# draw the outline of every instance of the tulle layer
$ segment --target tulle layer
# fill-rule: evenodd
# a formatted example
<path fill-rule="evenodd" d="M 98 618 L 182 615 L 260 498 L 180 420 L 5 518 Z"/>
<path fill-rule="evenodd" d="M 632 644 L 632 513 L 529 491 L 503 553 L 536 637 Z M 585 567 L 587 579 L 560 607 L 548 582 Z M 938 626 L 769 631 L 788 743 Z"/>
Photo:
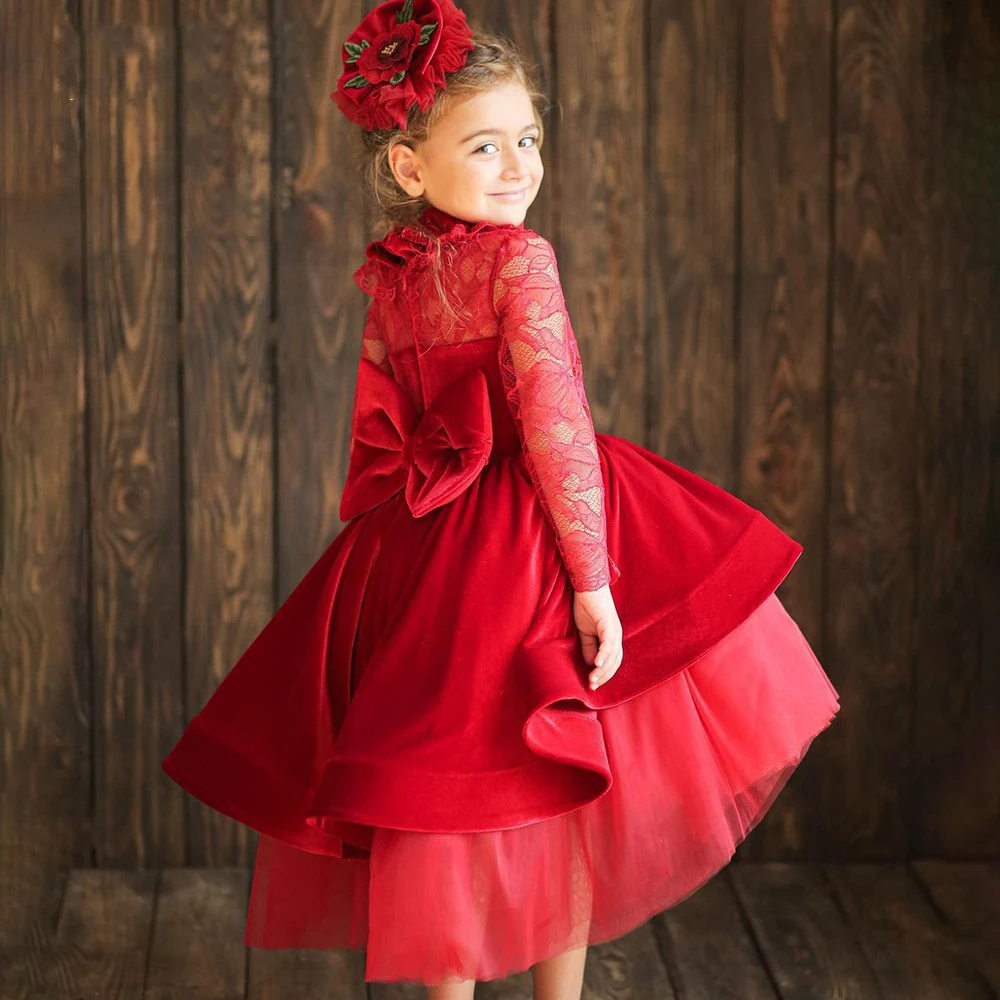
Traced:
<path fill-rule="evenodd" d="M 244 943 L 263 948 L 351 949 L 366 952 L 365 980 L 433 985 L 457 979 L 500 979 L 568 949 L 615 939 L 691 894 L 728 863 L 738 845 L 768 810 L 813 741 L 832 721 L 839 708 L 838 695 L 799 629 L 773 594 L 747 620 L 687 668 L 633 700 L 599 711 L 614 779 L 609 792 L 575 811 L 514 829 L 482 833 L 430 834 L 375 828 L 369 859 L 340 859 L 301 851 L 265 835 L 260 836 Z"/>

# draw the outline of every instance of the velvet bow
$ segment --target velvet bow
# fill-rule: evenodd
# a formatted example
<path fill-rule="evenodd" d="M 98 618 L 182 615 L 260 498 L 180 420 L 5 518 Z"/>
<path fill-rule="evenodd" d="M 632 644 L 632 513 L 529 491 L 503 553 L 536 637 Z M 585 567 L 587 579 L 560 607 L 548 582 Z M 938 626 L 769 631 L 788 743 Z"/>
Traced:
<path fill-rule="evenodd" d="M 482 371 L 474 368 L 441 391 L 420 416 L 404 389 L 391 376 L 365 357 L 359 365 L 356 409 L 348 474 L 338 513 L 344 522 L 382 503 L 402 490 L 412 514 L 417 518 L 454 499 L 477 477 L 489 458 L 493 442 L 491 411 L 486 379 Z"/>

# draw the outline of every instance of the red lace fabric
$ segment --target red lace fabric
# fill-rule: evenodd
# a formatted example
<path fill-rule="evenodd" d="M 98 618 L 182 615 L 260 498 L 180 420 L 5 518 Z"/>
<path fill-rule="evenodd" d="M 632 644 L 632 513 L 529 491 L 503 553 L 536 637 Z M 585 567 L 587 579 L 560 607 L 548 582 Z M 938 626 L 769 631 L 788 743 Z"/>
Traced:
<path fill-rule="evenodd" d="M 392 372 L 389 356 L 388 344 L 382 333 L 386 320 L 385 313 L 387 312 L 384 300 L 375 298 L 370 304 L 366 317 L 362 343 L 362 357 L 372 361 L 389 374 Z"/>
<path fill-rule="evenodd" d="M 392 232 L 366 249 L 366 262 L 355 274 L 356 285 L 373 297 L 365 326 L 363 354 L 394 375 L 415 401 L 425 406 L 424 382 L 432 383 L 433 347 L 495 337 L 507 400 L 521 440 L 526 464 L 544 512 L 553 527 L 573 588 L 592 591 L 614 581 L 621 573 L 607 552 L 604 484 L 591 414 L 586 398 L 579 352 L 563 297 L 553 248 L 548 241 L 521 225 L 470 224 L 431 207 L 414 224 Z M 438 251 L 443 263 L 443 280 L 458 315 L 457 320 L 444 312 L 431 273 Z"/>
<path fill-rule="evenodd" d="M 563 559 L 576 591 L 595 590 L 611 582 L 613 562 L 609 559 L 606 542 L 605 491 L 590 408 L 586 399 L 581 360 L 562 292 L 554 250 L 547 240 L 527 230 L 506 241 L 500 248 L 494 268 L 492 300 L 501 324 L 499 359 L 509 406 L 518 426 L 525 450 L 526 462 L 544 508 L 555 529 Z"/>

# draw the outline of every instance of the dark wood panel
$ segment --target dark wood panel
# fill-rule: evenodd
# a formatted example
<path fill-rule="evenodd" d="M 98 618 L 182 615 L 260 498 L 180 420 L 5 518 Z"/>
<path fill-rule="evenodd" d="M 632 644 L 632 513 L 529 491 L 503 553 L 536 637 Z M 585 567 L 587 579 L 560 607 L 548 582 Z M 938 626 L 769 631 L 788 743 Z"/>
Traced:
<path fill-rule="evenodd" d="M 653 918 L 652 925 L 661 943 L 661 951 L 677 985 L 677 994 L 685 1000 L 719 1000 L 725 998 L 744 1000 L 773 1000 L 775 994 L 769 977 L 760 963 L 756 942 L 747 927 L 728 878 L 720 874 L 673 907 Z"/>
<path fill-rule="evenodd" d="M 279 477 L 278 481 L 279 599 L 283 600 L 341 526 L 337 512 L 349 455 L 351 408 L 367 300 L 352 282 L 352 272 L 361 263 L 367 237 L 359 170 L 346 168 L 360 152 L 352 127 L 329 98 L 341 73 L 340 46 L 364 14 L 357 0 L 280 0 L 275 6 L 277 105 L 277 155 L 280 197 L 276 231 L 278 336 L 276 344 Z"/>
<path fill-rule="evenodd" d="M 51 868 L 89 863 L 91 758 L 88 557 L 84 415 L 85 398 L 80 166 L 80 37 L 69 5 L 49 0 L 0 5 L 0 369 L 0 809 L 0 944 L 17 943 L 49 916 Z"/>
<path fill-rule="evenodd" d="M 235 1000 L 246 996 L 246 950 L 242 938 L 248 903 L 249 873 L 244 869 L 222 868 L 207 870 L 174 870 L 164 872 L 158 893 L 143 1000 L 173 1000 L 180 997 L 215 997 Z"/>
<path fill-rule="evenodd" d="M 643 65 L 643 6 L 640 0 L 600 0 L 581 11 L 560 3 L 555 5 L 556 87 L 560 111 L 558 230 L 554 239 L 565 296 L 584 365 L 588 397 L 596 429 L 642 442 L 645 436 L 645 198 L 644 143 L 645 91 L 636 85 L 636 69 Z"/>
<path fill-rule="evenodd" d="M 991 995 L 974 970 L 965 966 L 956 954 L 946 928 L 928 903 L 910 869 L 906 865 L 854 864 L 823 867 L 837 898 L 855 930 L 859 944 L 871 965 L 884 997 L 941 997 L 950 1000 L 991 1000 Z"/>
<path fill-rule="evenodd" d="M 930 863 L 917 865 L 932 891 L 933 906 L 921 890 L 913 867 L 901 865 L 744 864 L 714 879 L 669 912 L 651 917 L 622 938 L 589 946 L 583 996 L 597 998 L 716 1000 L 916 997 L 978 1000 L 991 995 L 978 963 L 994 953 L 999 865 Z M 365 952 L 359 949 L 319 950 L 244 949 L 240 937 L 247 906 L 248 874 L 240 869 L 153 872 L 73 871 L 60 873 L 68 887 L 56 931 L 19 949 L 0 948 L 0 996 L 54 998 L 276 997 L 391 1000 L 422 1000 L 427 991 L 417 983 L 364 983 Z M 527 1000 L 532 994 L 531 970 L 477 984 L 476 995 L 484 1000 Z"/>
<path fill-rule="evenodd" d="M 650 151 L 648 222 L 649 339 L 647 363 L 649 448 L 729 490 L 736 489 L 737 443 L 735 432 L 736 366 L 733 314 L 737 164 L 737 27 L 731 5 L 713 0 L 650 0 L 650 59 L 648 83 Z"/>
<path fill-rule="evenodd" d="M 286 997 L 293 997 L 297 1000 L 377 1000 L 377 995 L 373 987 L 369 996 L 365 981 L 365 953 L 356 951 L 343 950 L 309 949 L 296 950 L 251 948 L 248 952 L 247 1000 L 279 1000 Z M 423 1000 L 419 993 L 419 988 L 413 988 L 414 1000 Z"/>
<path fill-rule="evenodd" d="M 182 544 L 177 366 L 177 207 L 174 116 L 176 58 L 172 7 L 149 1 L 86 4 L 84 30 L 86 57 L 86 250 L 92 551 L 94 686 L 95 861 L 99 865 L 122 866 L 183 862 L 183 803 L 180 790 L 165 780 L 159 767 L 181 723 Z"/>
<path fill-rule="evenodd" d="M 50 1000 L 89 997 L 116 1000 L 142 996 L 157 874 L 153 871 L 120 871 L 76 870 L 65 873 L 66 891 L 53 933 L 33 940 L 20 949 L 0 951 L 0 997 L 29 997 Z"/>
<path fill-rule="evenodd" d="M 991 132 L 1000 135 L 996 119 L 996 96 L 1000 94 L 1000 24 L 990 22 L 981 3 L 954 4 L 928 0 L 920 131 L 926 147 L 925 186 L 927 230 L 915 295 L 920 311 L 920 393 L 914 449 L 919 463 L 920 501 L 917 554 L 913 752 L 912 852 L 954 858 L 1000 856 L 1000 638 L 995 624 L 1000 603 L 1000 474 L 1000 245 L 980 232 L 982 214 L 1000 182 L 1000 149 L 989 147 Z"/>
<path fill-rule="evenodd" d="M 831 143 L 830 136 L 832 8 L 829 2 L 790 5 L 774 0 L 757 0 L 746 6 L 742 78 L 739 319 L 739 429 L 741 464 L 738 493 L 801 543 L 805 552 L 778 593 L 822 660 L 825 551 L 826 451 L 826 362 L 829 296 Z M 739 851 L 740 858 L 816 857 L 822 850 L 822 818 L 815 792 L 825 767 L 825 740 L 815 744 L 759 827 Z"/>
<path fill-rule="evenodd" d="M 977 970 L 996 996 L 1000 995 L 1000 864 L 922 860 L 913 864 L 916 876 L 926 888 L 937 912 L 941 913 L 954 937 L 958 940 L 966 965 Z"/>
<path fill-rule="evenodd" d="M 921 88 L 920 52 L 925 40 L 919 0 L 858 0 L 839 5 L 837 32 L 837 135 L 834 303 L 830 373 L 831 427 L 828 577 L 825 650 L 827 670 L 842 696 L 842 712 L 824 741 L 829 765 L 822 788 L 831 857 L 906 857 L 914 639 L 914 547 L 917 489 L 914 441 L 919 313 L 913 282 L 926 252 L 920 177 L 922 123 L 915 102 Z"/>
<path fill-rule="evenodd" d="M 181 76 L 183 85 L 181 233 L 182 249 L 186 546 L 185 639 L 188 714 L 198 710 L 273 612 L 273 447 L 270 354 L 271 61 L 270 34 L 265 0 L 184 0 L 181 4 Z M 193 801 L 189 834 L 190 862 L 247 863 L 249 830 Z"/>
<path fill-rule="evenodd" d="M 882 994 L 855 937 L 818 869 L 811 865 L 777 863 L 755 864 L 734 865 L 730 870 L 734 885 L 765 963 L 782 998 L 836 998 L 840 1000 L 871 1000 L 900 994 Z"/>
<path fill-rule="evenodd" d="M 591 994 L 604 1000 L 677 1000 L 678 994 L 673 990 L 650 923 L 644 922 L 621 938 L 589 946 L 587 953 L 584 980 Z"/>

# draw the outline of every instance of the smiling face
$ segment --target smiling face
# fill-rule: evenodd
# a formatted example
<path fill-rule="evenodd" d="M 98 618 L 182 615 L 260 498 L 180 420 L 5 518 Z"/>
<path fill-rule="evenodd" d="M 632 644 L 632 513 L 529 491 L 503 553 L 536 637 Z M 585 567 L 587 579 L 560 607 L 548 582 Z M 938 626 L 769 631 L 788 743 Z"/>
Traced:
<path fill-rule="evenodd" d="M 539 134 L 530 97 L 522 85 L 513 81 L 452 106 L 432 128 L 429 137 L 412 149 L 399 143 L 390 150 L 389 162 L 398 183 L 412 197 L 423 196 L 432 206 L 468 222 L 486 221 L 498 224 L 521 224 L 538 191 L 544 172 L 537 143 Z"/>

